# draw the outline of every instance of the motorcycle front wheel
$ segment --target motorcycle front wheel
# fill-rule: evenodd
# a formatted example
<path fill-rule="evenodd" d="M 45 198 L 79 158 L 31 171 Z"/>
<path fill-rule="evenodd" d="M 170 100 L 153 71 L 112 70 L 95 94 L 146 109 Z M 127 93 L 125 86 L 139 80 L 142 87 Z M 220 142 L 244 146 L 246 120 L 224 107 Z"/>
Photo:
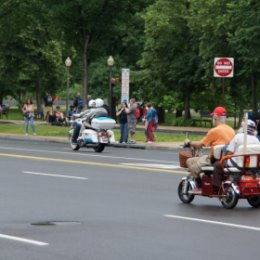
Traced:
<path fill-rule="evenodd" d="M 69 139 L 70 145 L 72 149 L 72 150 L 76 151 L 79 150 L 80 147 L 79 144 L 78 144 L 74 142 L 73 143 L 73 139 L 72 136 L 74 135 L 69 135 Z"/>
<path fill-rule="evenodd" d="M 224 208 L 228 209 L 232 209 L 233 208 L 237 205 L 238 201 L 238 196 L 235 191 L 231 186 L 228 186 L 228 187 L 224 189 L 225 190 L 221 192 L 221 194 L 225 194 L 226 196 L 222 198 L 220 198 L 220 200 Z"/>
<path fill-rule="evenodd" d="M 255 208 L 259 208 L 260 204 L 260 196 L 256 196 L 248 198 L 247 199 L 248 203 L 253 207 Z"/>
<path fill-rule="evenodd" d="M 102 152 L 104 150 L 105 146 L 104 144 L 99 144 L 93 148 L 95 152 L 101 153 L 99 152 Z"/>
<path fill-rule="evenodd" d="M 186 180 L 182 180 L 179 184 L 178 189 L 178 195 L 180 199 L 183 203 L 188 203 L 192 202 L 195 196 L 194 194 L 189 194 L 189 191 L 193 189 L 192 188 L 189 182 L 187 184 L 187 192 L 185 193 L 183 192 L 183 188 L 185 184 Z"/>

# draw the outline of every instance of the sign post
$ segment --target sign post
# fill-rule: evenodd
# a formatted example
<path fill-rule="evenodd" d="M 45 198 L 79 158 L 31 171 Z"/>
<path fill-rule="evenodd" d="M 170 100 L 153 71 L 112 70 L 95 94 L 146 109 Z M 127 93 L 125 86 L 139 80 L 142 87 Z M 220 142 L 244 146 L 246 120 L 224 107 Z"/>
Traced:
<path fill-rule="evenodd" d="M 217 57 L 215 58 L 214 59 L 214 77 L 222 78 L 222 103 L 224 106 L 224 78 L 229 78 L 234 76 L 234 58 L 226 57 Z"/>
<path fill-rule="evenodd" d="M 129 100 L 129 83 L 130 73 L 130 69 L 126 68 L 122 68 L 121 73 L 121 102 L 122 102 L 126 100 L 127 104 Z"/>

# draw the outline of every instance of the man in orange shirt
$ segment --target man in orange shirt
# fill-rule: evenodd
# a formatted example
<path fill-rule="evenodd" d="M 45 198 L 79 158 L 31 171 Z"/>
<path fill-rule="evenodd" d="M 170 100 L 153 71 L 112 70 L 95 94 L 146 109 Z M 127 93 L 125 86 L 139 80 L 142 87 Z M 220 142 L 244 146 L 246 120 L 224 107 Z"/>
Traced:
<path fill-rule="evenodd" d="M 199 157 L 195 157 L 187 159 L 187 165 L 191 174 L 195 179 L 197 187 L 200 188 L 201 186 L 201 181 L 200 177 L 201 167 L 207 166 L 211 166 L 211 157 L 213 153 L 213 146 L 223 144 L 228 144 L 235 135 L 235 131 L 229 126 L 225 123 L 226 117 L 226 109 L 223 107 L 216 107 L 211 114 L 213 118 L 213 124 L 215 127 L 209 130 L 205 137 L 200 141 L 195 142 L 191 142 L 187 139 L 185 140 L 185 144 L 189 144 L 193 147 L 199 149 L 203 147 L 212 147 L 210 154 Z"/>

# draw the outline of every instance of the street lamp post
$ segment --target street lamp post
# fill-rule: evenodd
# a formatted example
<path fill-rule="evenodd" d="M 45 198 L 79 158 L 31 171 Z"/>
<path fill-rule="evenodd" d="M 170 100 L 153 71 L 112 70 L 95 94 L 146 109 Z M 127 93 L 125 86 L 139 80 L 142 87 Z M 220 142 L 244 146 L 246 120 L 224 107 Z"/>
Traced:
<path fill-rule="evenodd" d="M 112 104 L 112 98 L 113 94 L 112 85 L 111 78 L 112 80 L 112 67 L 114 64 L 114 60 L 112 56 L 109 56 L 108 60 L 107 58 L 107 64 L 109 68 L 109 103 L 110 113 L 110 117 L 112 117 L 112 112 L 113 114 L 112 109 L 113 111 Z"/>
<path fill-rule="evenodd" d="M 65 65 L 67 69 L 67 79 L 66 94 L 66 115 L 68 112 L 69 96 L 69 92 L 70 78 L 70 68 L 72 64 L 72 62 L 70 58 L 71 57 L 67 57 L 67 59 L 65 61 Z"/>

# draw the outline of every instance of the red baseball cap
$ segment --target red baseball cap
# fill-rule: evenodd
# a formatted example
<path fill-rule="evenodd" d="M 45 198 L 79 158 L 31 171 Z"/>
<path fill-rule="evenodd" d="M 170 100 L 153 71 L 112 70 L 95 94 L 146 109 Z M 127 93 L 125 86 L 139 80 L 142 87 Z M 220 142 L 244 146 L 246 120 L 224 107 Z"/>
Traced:
<path fill-rule="evenodd" d="M 218 106 L 220 107 L 216 107 L 212 113 L 209 115 L 213 116 L 215 115 L 218 116 L 226 116 L 226 109 L 224 107 Z"/>

